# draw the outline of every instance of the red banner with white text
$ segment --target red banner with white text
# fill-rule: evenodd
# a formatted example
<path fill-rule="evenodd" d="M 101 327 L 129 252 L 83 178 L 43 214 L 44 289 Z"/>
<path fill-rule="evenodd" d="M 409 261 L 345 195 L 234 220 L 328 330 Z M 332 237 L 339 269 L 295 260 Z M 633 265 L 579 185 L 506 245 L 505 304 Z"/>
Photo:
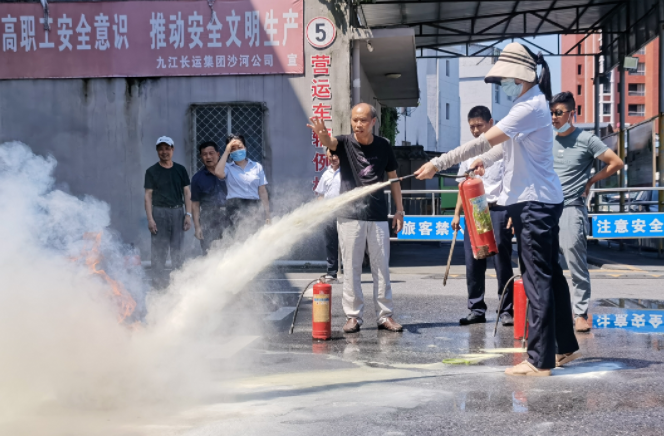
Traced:
<path fill-rule="evenodd" d="M 49 3 L 48 19 L 40 3 L 0 3 L 0 34 L 3 40 L 0 55 L 0 79 L 35 78 L 138 77 L 261 74 L 302 74 L 304 69 L 303 24 L 303 0 L 217 0 L 210 6 L 207 1 L 145 1 Z"/>

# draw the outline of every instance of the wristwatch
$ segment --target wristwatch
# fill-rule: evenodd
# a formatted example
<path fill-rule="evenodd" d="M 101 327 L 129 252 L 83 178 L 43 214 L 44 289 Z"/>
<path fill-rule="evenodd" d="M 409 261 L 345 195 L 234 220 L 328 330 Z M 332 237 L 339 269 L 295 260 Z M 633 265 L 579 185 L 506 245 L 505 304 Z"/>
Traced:
<path fill-rule="evenodd" d="M 192 214 L 190 212 L 186 212 L 185 215 L 187 215 L 191 218 L 193 218 Z"/>
<path fill-rule="evenodd" d="M 395 215 L 400 215 L 405 216 L 405 211 L 403 210 L 397 210 L 395 213 Z"/>

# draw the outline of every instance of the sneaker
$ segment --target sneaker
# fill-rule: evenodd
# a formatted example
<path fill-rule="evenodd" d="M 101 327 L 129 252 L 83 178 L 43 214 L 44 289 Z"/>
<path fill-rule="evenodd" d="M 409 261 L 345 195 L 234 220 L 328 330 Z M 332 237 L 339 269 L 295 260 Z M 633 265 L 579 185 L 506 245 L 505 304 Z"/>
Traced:
<path fill-rule="evenodd" d="M 473 312 L 471 312 L 468 316 L 459 320 L 459 324 L 462 325 L 467 325 L 479 323 L 486 323 L 486 319 L 485 315 L 479 315 Z"/>
<path fill-rule="evenodd" d="M 503 326 L 513 326 L 514 324 L 513 316 L 506 312 L 505 312 L 500 315 L 499 319 Z"/>
<path fill-rule="evenodd" d="M 589 332 L 591 328 L 588 322 L 584 317 L 580 316 L 575 319 L 575 328 L 576 332 Z"/>

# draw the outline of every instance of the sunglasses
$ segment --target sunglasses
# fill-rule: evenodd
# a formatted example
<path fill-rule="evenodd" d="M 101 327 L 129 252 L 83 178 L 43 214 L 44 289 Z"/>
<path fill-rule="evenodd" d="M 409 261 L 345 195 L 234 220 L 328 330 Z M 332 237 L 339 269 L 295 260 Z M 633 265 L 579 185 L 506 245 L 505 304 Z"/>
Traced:
<path fill-rule="evenodd" d="M 557 111 L 552 111 L 550 112 L 551 116 L 552 116 L 560 117 L 565 113 L 573 112 L 571 110 L 569 111 L 555 110 Z"/>

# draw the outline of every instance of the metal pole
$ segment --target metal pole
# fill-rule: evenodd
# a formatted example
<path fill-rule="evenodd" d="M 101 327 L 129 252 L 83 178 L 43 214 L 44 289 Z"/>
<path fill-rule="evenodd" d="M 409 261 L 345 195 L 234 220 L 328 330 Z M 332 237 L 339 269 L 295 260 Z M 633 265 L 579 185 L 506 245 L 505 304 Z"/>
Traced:
<path fill-rule="evenodd" d="M 361 75 L 360 52 L 360 41 L 354 39 L 353 43 L 352 54 L 352 101 L 353 107 L 361 102 Z"/>
<path fill-rule="evenodd" d="M 626 97 L 625 75 L 624 60 L 624 54 L 620 58 L 619 72 L 620 74 L 620 84 L 619 82 L 620 92 L 619 94 L 620 98 L 620 124 L 619 149 L 619 156 L 624 163 L 625 159 L 626 133 L 625 127 Z M 619 176 L 619 187 L 625 187 L 625 170 L 621 169 Z M 624 212 L 625 200 L 625 192 L 620 192 L 620 212 Z"/>
<path fill-rule="evenodd" d="M 659 74 L 658 78 L 659 94 L 659 146 L 657 168 L 659 172 L 659 187 L 664 187 L 664 99 L 664 27 L 661 22 L 664 18 L 664 1 L 660 0 L 659 5 L 660 28 L 659 37 Z M 658 208 L 659 212 L 664 212 L 664 191 L 659 191 L 658 196 Z M 661 238 L 658 244 L 658 256 L 661 257 L 663 249 L 663 241 Z"/>
<path fill-rule="evenodd" d="M 595 126 L 594 130 L 597 137 L 600 137 L 600 90 L 601 92 L 600 83 L 600 56 L 595 54 L 595 63 L 594 104 L 594 118 Z M 595 195 L 593 199 L 593 210 L 596 214 L 599 209 L 599 195 Z M 599 171 L 600 169 L 599 161 L 596 160 L 595 165 L 595 171 Z"/>

